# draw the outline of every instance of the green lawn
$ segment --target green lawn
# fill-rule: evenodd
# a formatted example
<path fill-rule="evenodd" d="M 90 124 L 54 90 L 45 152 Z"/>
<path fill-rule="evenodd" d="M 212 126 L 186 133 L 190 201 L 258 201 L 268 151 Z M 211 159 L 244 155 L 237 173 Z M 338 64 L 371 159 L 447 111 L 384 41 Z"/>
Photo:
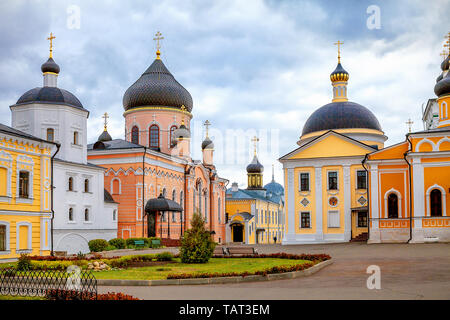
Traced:
<path fill-rule="evenodd" d="M 167 275 L 171 274 L 190 273 L 217 273 L 240 272 L 249 272 L 261 271 L 276 266 L 291 266 L 305 263 L 311 261 L 271 258 L 211 258 L 209 262 L 205 264 L 181 264 L 179 259 L 175 259 L 176 263 L 157 266 L 134 268 L 119 270 L 104 271 L 94 272 L 94 276 L 98 279 L 121 279 L 144 280 L 166 279 Z"/>

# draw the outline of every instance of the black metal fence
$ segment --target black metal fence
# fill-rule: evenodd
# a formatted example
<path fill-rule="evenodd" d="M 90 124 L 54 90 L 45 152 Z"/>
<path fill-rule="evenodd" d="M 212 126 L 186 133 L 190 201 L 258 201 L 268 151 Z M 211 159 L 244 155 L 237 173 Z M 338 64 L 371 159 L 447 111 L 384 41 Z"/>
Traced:
<path fill-rule="evenodd" d="M 64 299 L 69 298 L 72 300 L 88 300 L 97 298 L 97 281 L 91 271 L 85 271 L 78 268 L 71 269 L 67 271 L 59 270 L 36 270 L 20 271 L 10 268 L 4 269 L 0 269 L 0 295 L 25 296 L 30 296 L 41 297 L 48 296 L 54 299 Z"/>

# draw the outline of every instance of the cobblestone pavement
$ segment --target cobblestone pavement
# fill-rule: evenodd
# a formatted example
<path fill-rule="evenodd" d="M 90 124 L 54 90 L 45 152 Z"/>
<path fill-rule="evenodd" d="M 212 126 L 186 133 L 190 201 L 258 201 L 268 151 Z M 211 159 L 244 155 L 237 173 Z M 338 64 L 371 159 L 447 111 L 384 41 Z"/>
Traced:
<path fill-rule="evenodd" d="M 116 291 L 125 292 L 143 299 L 218 299 L 222 300 L 241 299 L 356 299 L 450 299 L 450 244 L 446 243 L 412 244 L 382 244 L 347 243 L 343 244 L 323 244 L 283 246 L 279 245 L 255 245 L 260 253 L 273 253 L 277 252 L 298 253 L 327 253 L 333 257 L 334 263 L 311 276 L 297 279 L 235 284 L 185 286 L 137 287 L 100 287 L 99 292 Z M 381 270 L 381 289 L 368 290 L 366 283 L 369 276 L 366 272 L 369 265 L 378 265 Z"/>

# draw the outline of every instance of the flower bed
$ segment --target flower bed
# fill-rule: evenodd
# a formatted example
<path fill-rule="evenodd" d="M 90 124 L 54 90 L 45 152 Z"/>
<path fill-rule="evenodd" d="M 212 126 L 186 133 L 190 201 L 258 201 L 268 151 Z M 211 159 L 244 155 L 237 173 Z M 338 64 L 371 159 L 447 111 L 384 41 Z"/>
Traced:
<path fill-rule="evenodd" d="M 169 274 L 166 279 L 180 279 L 201 278 L 227 277 L 240 276 L 244 277 L 252 275 L 261 275 L 265 276 L 268 274 L 272 274 L 289 272 L 300 271 L 312 267 L 315 263 L 311 262 L 307 262 L 307 263 L 290 266 L 275 266 L 271 268 L 260 271 L 250 272 L 244 272 L 236 273 L 238 272 L 220 273 L 199 273 Z"/>
<path fill-rule="evenodd" d="M 141 300 L 135 297 L 121 293 L 109 292 L 105 294 L 97 294 L 97 297 L 91 296 L 87 296 L 82 298 L 78 292 L 69 290 L 49 290 L 46 294 L 45 298 L 48 300 Z"/>

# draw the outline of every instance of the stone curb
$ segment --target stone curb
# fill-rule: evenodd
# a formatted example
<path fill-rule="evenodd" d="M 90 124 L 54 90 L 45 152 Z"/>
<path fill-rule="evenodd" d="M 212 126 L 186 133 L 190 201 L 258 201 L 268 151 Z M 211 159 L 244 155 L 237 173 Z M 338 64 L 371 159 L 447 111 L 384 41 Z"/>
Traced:
<path fill-rule="evenodd" d="M 219 284 L 240 283 L 245 282 L 266 281 L 290 279 L 298 278 L 311 275 L 317 272 L 323 268 L 333 263 L 333 259 L 324 261 L 305 270 L 274 274 L 269 274 L 265 276 L 261 275 L 251 275 L 244 277 L 240 276 L 228 277 L 202 278 L 178 279 L 147 280 L 135 280 L 97 279 L 97 284 L 100 286 L 156 286 L 179 285 L 192 285 L 215 284 Z"/>

